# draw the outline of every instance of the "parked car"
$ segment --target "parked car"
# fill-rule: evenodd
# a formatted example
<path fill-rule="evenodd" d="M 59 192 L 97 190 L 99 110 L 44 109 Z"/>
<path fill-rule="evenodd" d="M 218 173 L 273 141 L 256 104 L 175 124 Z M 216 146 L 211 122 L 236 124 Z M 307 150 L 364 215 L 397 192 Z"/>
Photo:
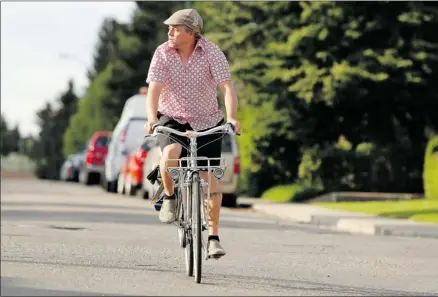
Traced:
<path fill-rule="evenodd" d="M 137 194 L 137 190 L 142 189 L 143 175 L 143 166 L 145 159 L 147 159 L 149 151 L 154 147 L 156 147 L 158 144 L 155 138 L 146 138 L 138 149 L 133 151 L 127 158 L 123 164 L 121 170 L 118 181 L 118 187 L 117 192 L 121 194 L 127 194 L 131 196 L 135 196 Z"/>
<path fill-rule="evenodd" d="M 133 96 L 126 101 L 120 118 L 112 133 L 112 138 L 109 144 L 107 157 L 105 159 L 103 187 L 109 192 L 117 192 L 117 185 L 122 165 L 131 151 L 139 147 L 145 135 L 144 125 L 147 123 L 146 112 L 146 92 L 144 91 L 141 93 Z"/>
<path fill-rule="evenodd" d="M 89 185 L 95 183 L 99 183 L 102 172 L 103 174 L 104 165 L 104 161 L 107 155 L 108 151 L 108 143 L 110 142 L 112 131 L 96 131 L 93 135 L 89 141 L 84 155 L 82 159 L 82 163 L 80 167 L 79 176 L 79 181 L 84 184 Z"/>
<path fill-rule="evenodd" d="M 149 150 L 148 154 L 148 158 L 144 161 L 143 166 L 143 172 L 142 191 L 142 195 L 144 199 L 151 199 L 155 194 L 158 191 L 159 187 L 158 183 L 152 184 L 147 177 L 152 171 L 156 169 L 160 162 L 161 154 L 161 149 L 159 145 L 156 145 Z"/>
<path fill-rule="evenodd" d="M 236 207 L 237 203 L 237 196 L 239 188 L 240 170 L 240 157 L 239 148 L 234 136 L 226 134 L 222 140 L 222 158 L 224 158 L 227 167 L 225 171 L 223 176 L 220 181 L 221 187 L 223 194 L 222 205 L 228 207 Z"/>
<path fill-rule="evenodd" d="M 86 147 L 86 143 L 79 148 L 79 149 L 77 153 L 68 156 L 62 165 L 60 171 L 60 180 L 65 181 L 69 181 L 78 182 L 79 180 L 79 172 L 83 157 L 85 153 Z"/>
<path fill-rule="evenodd" d="M 239 185 L 240 167 L 240 158 L 239 149 L 235 137 L 227 134 L 226 133 L 222 139 L 222 155 L 221 157 L 225 159 L 226 167 L 224 175 L 220 180 L 221 189 L 223 193 L 222 206 L 229 207 L 235 207 L 237 204 L 237 197 Z M 148 156 L 144 163 L 142 189 L 143 187 L 144 198 L 150 198 L 154 196 L 159 187 L 156 183 L 152 184 L 146 177 L 150 173 L 158 166 L 161 156 L 161 150 L 159 146 L 156 146 L 149 151 Z"/>

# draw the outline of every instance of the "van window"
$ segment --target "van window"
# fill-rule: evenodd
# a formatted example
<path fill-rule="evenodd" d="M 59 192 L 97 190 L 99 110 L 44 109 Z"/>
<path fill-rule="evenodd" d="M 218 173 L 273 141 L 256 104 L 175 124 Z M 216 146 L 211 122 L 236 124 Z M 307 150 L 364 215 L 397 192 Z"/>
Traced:
<path fill-rule="evenodd" d="M 231 136 L 226 134 L 225 134 L 223 138 L 222 139 L 222 152 L 224 152 L 228 153 L 232 152 L 232 143 Z"/>
<path fill-rule="evenodd" d="M 437 153 L 438 153 L 438 146 L 435 146 L 432 150 L 432 154 Z"/>

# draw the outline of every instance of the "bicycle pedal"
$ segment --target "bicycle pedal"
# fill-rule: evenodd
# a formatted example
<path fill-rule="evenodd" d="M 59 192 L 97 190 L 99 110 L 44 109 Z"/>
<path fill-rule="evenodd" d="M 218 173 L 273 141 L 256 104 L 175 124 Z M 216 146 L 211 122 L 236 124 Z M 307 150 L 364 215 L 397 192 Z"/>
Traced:
<path fill-rule="evenodd" d="M 159 188 L 153 197 L 152 196 L 151 203 L 157 203 L 157 199 L 158 201 L 162 199 L 163 189 L 164 191 L 164 186 L 162 183 Z"/>
<path fill-rule="evenodd" d="M 154 204 L 154 207 L 156 211 L 160 211 L 163 203 L 161 199 L 160 201 L 156 201 L 158 202 Z"/>

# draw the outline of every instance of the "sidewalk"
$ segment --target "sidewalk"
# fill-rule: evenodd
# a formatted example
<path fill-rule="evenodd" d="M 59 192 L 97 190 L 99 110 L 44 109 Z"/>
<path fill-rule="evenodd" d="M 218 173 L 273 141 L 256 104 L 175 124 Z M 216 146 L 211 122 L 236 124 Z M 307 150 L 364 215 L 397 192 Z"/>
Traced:
<path fill-rule="evenodd" d="M 405 219 L 393 219 L 353 212 L 341 211 L 333 210 L 317 206 L 305 204 L 284 203 L 272 203 L 257 199 L 245 198 L 239 198 L 239 203 L 252 204 L 252 208 L 256 211 L 279 219 L 290 220 L 301 223 L 311 224 L 320 226 L 343 232 L 356 233 L 370 235 L 401 236 L 410 237 L 433 238 L 438 238 L 438 224 L 421 223 Z"/>

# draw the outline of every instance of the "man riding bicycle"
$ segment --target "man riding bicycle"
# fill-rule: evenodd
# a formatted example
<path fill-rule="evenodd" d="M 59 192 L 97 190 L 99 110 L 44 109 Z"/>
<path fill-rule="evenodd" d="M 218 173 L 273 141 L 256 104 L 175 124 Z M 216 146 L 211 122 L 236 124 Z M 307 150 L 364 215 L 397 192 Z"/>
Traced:
<path fill-rule="evenodd" d="M 227 122 L 233 124 L 237 133 L 240 129 L 240 122 L 236 119 L 237 107 L 237 96 L 233 86 L 228 62 L 224 54 L 219 47 L 202 36 L 203 20 L 195 9 L 184 9 L 176 12 L 163 23 L 169 26 L 168 41 L 158 46 L 153 56 L 146 81 L 149 85 L 147 101 L 147 133 L 152 134 L 152 127 L 156 124 L 167 126 L 182 132 L 190 130 L 203 131 L 224 124 L 224 116 L 217 102 L 217 85 L 224 91 Z M 162 156 L 159 166 L 165 193 L 159 216 L 161 222 L 172 223 L 176 218 L 176 205 L 173 182 L 167 170 L 167 166 L 178 166 L 177 162 L 166 162 L 170 159 L 176 159 L 187 156 L 187 151 L 176 141 L 164 135 L 159 135 L 158 139 L 162 152 Z M 213 175 L 209 181 L 207 171 L 201 171 L 201 177 L 210 184 L 211 192 L 209 199 L 210 206 L 208 247 L 209 255 L 216 258 L 226 255 L 218 237 L 218 227 L 222 197 L 219 181 Z M 207 135 L 198 138 L 198 157 L 220 158 L 222 146 L 221 141 L 221 135 Z M 188 139 L 177 135 L 171 135 L 180 142 L 188 145 Z M 211 160 L 210 166 L 220 165 Z M 200 166 L 206 165 L 199 161 Z"/>

